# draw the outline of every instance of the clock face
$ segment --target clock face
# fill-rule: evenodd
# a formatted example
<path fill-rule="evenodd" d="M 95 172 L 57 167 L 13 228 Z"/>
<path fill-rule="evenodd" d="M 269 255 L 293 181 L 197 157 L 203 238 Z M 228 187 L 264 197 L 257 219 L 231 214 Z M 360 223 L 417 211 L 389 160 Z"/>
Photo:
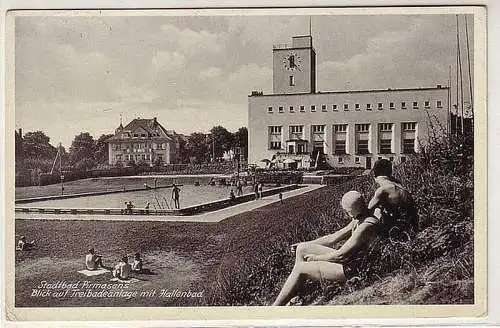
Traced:
<path fill-rule="evenodd" d="M 284 56 L 282 61 L 284 66 L 287 70 L 293 71 L 296 70 L 300 70 L 302 62 L 302 58 L 297 55 L 296 53 L 292 52 L 290 52 L 290 53 Z"/>

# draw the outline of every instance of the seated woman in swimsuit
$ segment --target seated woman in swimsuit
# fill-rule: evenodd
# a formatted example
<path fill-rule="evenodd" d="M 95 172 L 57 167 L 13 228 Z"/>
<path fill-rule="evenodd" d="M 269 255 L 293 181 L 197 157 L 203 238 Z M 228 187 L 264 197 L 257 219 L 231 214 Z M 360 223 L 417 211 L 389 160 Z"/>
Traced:
<path fill-rule="evenodd" d="M 295 265 L 273 305 L 286 305 L 302 287 L 306 279 L 319 280 L 325 280 L 343 282 L 355 276 L 361 264 L 357 259 L 366 251 L 379 232 L 379 219 L 370 216 L 363 196 L 358 191 L 349 191 L 342 197 L 341 204 L 343 208 L 352 219 L 350 223 L 340 230 L 332 234 L 310 241 L 296 244 L 296 254 Z M 337 249 L 333 248 L 335 244 L 341 241 L 345 241 L 341 247 Z"/>

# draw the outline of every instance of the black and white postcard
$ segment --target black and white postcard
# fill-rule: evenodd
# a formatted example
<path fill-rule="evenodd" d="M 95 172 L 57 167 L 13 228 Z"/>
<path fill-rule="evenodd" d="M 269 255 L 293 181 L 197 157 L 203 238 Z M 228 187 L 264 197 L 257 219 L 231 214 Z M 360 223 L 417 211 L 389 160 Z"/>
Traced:
<path fill-rule="evenodd" d="M 5 241 L 6 311 L 9 320 L 78 320 L 259 319 L 477 317 L 486 315 L 486 44 L 485 9 L 481 7 L 325 8 L 248 8 L 138 10 L 16 10 L 7 12 L 6 39 L 7 64 Z"/>

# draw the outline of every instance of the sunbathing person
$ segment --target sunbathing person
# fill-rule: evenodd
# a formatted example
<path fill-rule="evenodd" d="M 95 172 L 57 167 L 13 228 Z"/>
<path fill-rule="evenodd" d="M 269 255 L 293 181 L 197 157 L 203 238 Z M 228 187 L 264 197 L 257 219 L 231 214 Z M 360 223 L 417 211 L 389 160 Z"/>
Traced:
<path fill-rule="evenodd" d="M 140 253 L 135 253 L 134 258 L 134 260 L 132 264 L 132 271 L 137 272 L 142 272 L 143 268 L 143 260 L 140 256 Z"/>
<path fill-rule="evenodd" d="M 376 183 L 378 187 L 368 205 L 368 209 L 374 213 L 374 216 L 384 220 L 388 224 L 392 226 L 398 227 L 401 232 L 403 230 L 409 233 L 410 237 L 415 235 L 418 231 L 418 213 L 413 199 L 409 191 L 402 186 L 396 179 L 392 177 L 392 162 L 385 159 L 380 159 L 375 162 L 372 170 Z"/>
<path fill-rule="evenodd" d="M 349 191 L 342 197 L 341 206 L 352 219 L 348 225 L 336 232 L 311 241 L 294 244 L 296 251 L 295 265 L 273 305 L 286 305 L 303 286 L 306 279 L 343 282 L 359 275 L 358 271 L 361 267 L 362 258 L 368 248 L 379 232 L 383 230 L 379 219 L 370 216 L 363 196 L 358 191 Z M 341 247 L 337 249 L 333 246 L 341 241 L 345 241 Z"/>
<path fill-rule="evenodd" d="M 29 250 L 33 248 L 35 244 L 35 241 L 33 240 L 30 242 L 26 242 L 26 238 L 25 236 L 21 236 L 19 240 L 17 245 L 16 250 L 25 251 Z"/>
<path fill-rule="evenodd" d="M 120 279 L 125 280 L 129 278 L 131 273 L 132 269 L 131 265 L 128 262 L 128 257 L 126 256 L 125 255 L 115 267 L 113 271 L 113 276 Z"/>
<path fill-rule="evenodd" d="M 87 256 L 86 254 L 85 262 L 86 268 L 89 270 L 95 270 L 99 268 L 105 268 L 102 261 L 102 256 L 100 255 L 95 254 L 95 252 L 94 248 L 89 248 Z"/>

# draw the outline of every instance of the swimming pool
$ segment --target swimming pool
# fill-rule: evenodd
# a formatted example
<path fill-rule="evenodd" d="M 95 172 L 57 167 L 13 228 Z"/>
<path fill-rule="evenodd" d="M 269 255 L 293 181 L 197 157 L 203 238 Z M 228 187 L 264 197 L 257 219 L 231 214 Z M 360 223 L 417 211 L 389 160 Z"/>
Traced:
<path fill-rule="evenodd" d="M 125 208 L 125 202 L 131 201 L 136 208 L 144 208 L 146 203 L 150 202 L 150 209 L 173 209 L 173 201 L 171 198 L 172 188 L 160 188 L 158 189 L 153 189 L 129 192 L 125 192 L 100 195 L 38 201 L 29 202 L 29 205 L 24 203 L 22 207 L 57 208 Z M 228 199 L 231 188 L 236 193 L 236 187 L 220 186 L 209 186 L 203 185 L 199 186 L 189 185 L 180 186 L 180 206 L 183 208 L 191 206 L 219 200 Z M 243 189 L 244 194 L 252 193 L 252 186 L 245 186 Z M 264 186 L 263 190 L 269 189 L 269 187 Z"/>

